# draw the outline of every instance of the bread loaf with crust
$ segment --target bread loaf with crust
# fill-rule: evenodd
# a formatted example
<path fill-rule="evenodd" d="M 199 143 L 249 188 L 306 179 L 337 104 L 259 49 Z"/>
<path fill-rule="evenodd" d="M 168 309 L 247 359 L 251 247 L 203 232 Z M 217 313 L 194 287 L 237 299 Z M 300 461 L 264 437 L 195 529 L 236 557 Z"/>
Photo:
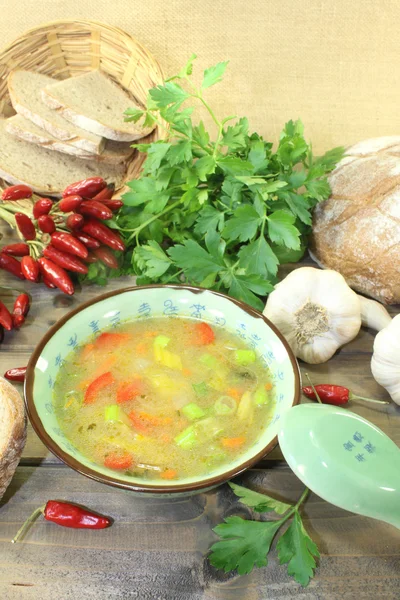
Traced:
<path fill-rule="evenodd" d="M 0 376 L 0 500 L 9 484 L 20 459 L 25 444 L 26 436 L 26 419 L 23 401 L 19 393 L 11 384 Z"/>
<path fill-rule="evenodd" d="M 400 303 L 400 136 L 390 136 L 363 141 L 348 149 L 345 156 L 328 178 L 332 192 L 330 198 L 316 206 L 313 217 L 313 231 L 310 244 L 310 254 L 321 267 L 335 270 L 342 274 L 353 289 L 388 304 Z"/>

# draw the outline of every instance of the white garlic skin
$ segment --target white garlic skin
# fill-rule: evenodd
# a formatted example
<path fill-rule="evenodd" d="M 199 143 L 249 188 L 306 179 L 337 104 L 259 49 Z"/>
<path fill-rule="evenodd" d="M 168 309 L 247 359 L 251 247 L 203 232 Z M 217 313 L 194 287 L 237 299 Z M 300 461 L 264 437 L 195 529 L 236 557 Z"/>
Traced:
<path fill-rule="evenodd" d="M 329 270 L 322 270 L 310 267 L 304 267 L 292 271 L 275 289 L 269 296 L 263 313 L 270 321 L 274 323 L 287 340 L 295 355 L 309 364 L 319 364 L 328 361 L 340 347 L 355 338 L 361 328 L 360 303 L 357 294 L 349 288 L 343 277 L 337 272 Z M 301 335 L 298 325 L 296 315 L 308 302 L 320 307 L 326 312 L 328 329 L 306 341 L 299 339 Z"/>
<path fill-rule="evenodd" d="M 393 400 L 396 404 L 400 405 L 400 314 L 392 319 L 389 325 L 380 331 L 376 336 L 374 341 L 373 352 L 371 363 L 371 369 L 375 380 L 386 389 Z"/>
<path fill-rule="evenodd" d="M 392 318 L 384 306 L 380 303 L 374 300 L 358 295 L 359 301 L 360 301 L 362 325 L 379 332 L 388 325 L 392 320 Z"/>

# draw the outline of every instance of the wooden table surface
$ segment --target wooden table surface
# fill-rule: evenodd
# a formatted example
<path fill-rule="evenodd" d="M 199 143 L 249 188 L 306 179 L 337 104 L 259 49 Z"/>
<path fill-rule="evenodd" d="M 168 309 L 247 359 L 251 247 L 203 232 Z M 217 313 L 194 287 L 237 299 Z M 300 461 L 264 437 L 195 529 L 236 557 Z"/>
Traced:
<path fill-rule="evenodd" d="M 400 532 L 390 525 L 344 511 L 311 494 L 303 509 L 305 527 L 319 547 L 321 556 L 315 578 L 305 590 L 286 574 L 286 566 L 280 566 L 273 546 L 267 568 L 256 569 L 248 576 L 226 575 L 210 567 L 205 555 L 215 537 L 211 529 L 229 515 L 251 516 L 250 511 L 238 502 L 227 486 L 189 498 L 172 500 L 135 497 L 128 492 L 120 491 L 85 478 L 64 465 L 47 450 L 29 426 L 27 443 L 19 466 L 8 490 L 0 503 L 0 600 L 128 600 L 252 600 L 300 598 L 304 600 L 356 600 L 360 599 L 389 600 L 400 599 Z M 11 367 L 25 365 L 36 344 L 49 327 L 72 308 L 102 292 L 99 287 L 86 287 L 71 298 L 44 287 L 19 283 L 0 270 L 0 284 L 28 289 L 33 298 L 32 308 L 26 324 L 20 331 L 8 333 L 0 350 L 1 373 Z M 386 392 L 373 381 L 369 367 L 374 333 L 363 329 L 358 337 L 345 347 L 326 364 L 306 367 L 315 381 L 345 384 L 361 395 L 386 399 Z M 40 519 L 26 536 L 24 543 L 13 545 L 9 542 L 21 524 L 33 510 L 52 498 L 74 501 L 110 515 L 115 519 L 114 525 L 101 533 L 64 529 Z M 277 447 L 258 467 L 247 472 L 237 482 L 292 502 L 300 496 L 303 486 L 286 465 Z M 352 410 L 375 423 L 400 446 L 400 406 L 379 406 L 353 403 Z M 123 287 L 131 283 L 126 278 L 112 282 L 108 289 Z"/>

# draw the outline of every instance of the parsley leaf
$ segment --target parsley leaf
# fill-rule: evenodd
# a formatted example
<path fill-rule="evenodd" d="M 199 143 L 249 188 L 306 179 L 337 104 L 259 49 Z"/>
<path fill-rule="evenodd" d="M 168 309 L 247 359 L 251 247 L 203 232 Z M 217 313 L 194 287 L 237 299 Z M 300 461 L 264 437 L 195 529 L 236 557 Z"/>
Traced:
<path fill-rule="evenodd" d="M 259 493 L 231 482 L 228 482 L 235 495 L 239 497 L 241 503 L 253 508 L 254 511 L 259 513 L 273 511 L 281 515 L 288 511 L 291 507 L 291 505 L 277 500 L 263 493 Z"/>
<path fill-rule="evenodd" d="M 305 530 L 299 512 L 299 508 L 309 492 L 306 487 L 298 502 L 294 506 L 274 499 L 266 495 L 229 483 L 235 494 L 240 498 L 240 502 L 252 508 L 257 512 L 267 512 L 272 510 L 284 516 L 279 520 L 271 521 L 259 521 L 245 520 L 237 516 L 227 517 L 223 523 L 214 528 L 214 532 L 222 539 L 211 546 L 209 560 L 212 565 L 227 572 L 237 569 L 238 574 L 250 573 L 255 566 L 260 567 L 267 565 L 267 556 L 274 538 L 281 527 L 288 519 L 293 519 L 285 533 L 280 538 L 277 544 L 277 548 L 280 564 L 288 564 L 288 574 L 293 576 L 295 580 L 305 587 L 313 576 L 316 565 L 315 558 L 319 557 L 318 549 Z"/>
<path fill-rule="evenodd" d="M 248 125 L 248 121 L 246 118 L 242 118 L 233 126 L 229 126 L 223 133 L 221 145 L 226 146 L 230 150 L 237 150 L 245 147 L 247 143 Z"/>
<path fill-rule="evenodd" d="M 293 576 L 297 582 L 306 587 L 313 576 L 316 565 L 315 558 L 319 558 L 319 552 L 316 545 L 307 534 L 302 523 L 299 513 L 296 511 L 292 522 L 287 530 L 280 538 L 277 544 L 278 556 L 281 564 L 288 563 L 288 574 Z"/>
<path fill-rule="evenodd" d="M 185 100 L 191 96 L 182 88 L 182 87 L 175 83 L 171 82 L 167 82 L 163 85 L 160 85 L 154 88 L 150 89 L 149 93 L 151 98 L 157 107 L 161 108 L 169 105 L 173 103 L 181 103 Z"/>
<path fill-rule="evenodd" d="M 156 241 L 150 240 L 148 244 L 136 248 L 133 256 L 136 263 L 144 274 L 148 277 L 159 277 L 167 271 L 171 265 L 171 261 Z"/>
<path fill-rule="evenodd" d="M 223 265 L 222 261 L 209 253 L 194 240 L 188 240 L 181 245 L 175 245 L 168 250 L 168 253 L 178 267 L 182 269 L 189 280 L 197 282 L 202 281 L 204 278 L 213 273 L 218 273 Z"/>
<path fill-rule="evenodd" d="M 273 291 L 273 285 L 268 281 L 257 275 L 239 275 L 230 273 L 231 281 L 228 292 L 231 296 L 248 304 L 262 311 L 264 304 L 257 296 L 258 295 L 264 296 L 272 291 Z"/>
<path fill-rule="evenodd" d="M 274 536 L 282 524 L 282 521 L 265 522 L 247 521 L 237 516 L 232 516 L 225 519 L 225 523 L 215 526 L 214 531 L 224 540 L 215 543 L 211 548 L 210 562 L 214 567 L 222 569 L 226 572 L 236 569 L 240 575 L 250 573 L 255 566 L 260 567 L 267 565 L 267 555 L 270 549 Z"/>
<path fill-rule="evenodd" d="M 266 276 L 270 275 L 275 276 L 278 269 L 279 259 L 266 241 L 264 236 L 260 236 L 257 240 L 247 245 L 241 247 L 238 253 L 240 266 L 246 269 L 247 273 L 252 274 L 262 274 Z"/>
<path fill-rule="evenodd" d="M 221 81 L 229 61 L 224 61 L 226 62 L 221 62 L 205 70 L 202 84 L 201 86 L 203 90 Z"/>
<path fill-rule="evenodd" d="M 196 234 L 201 236 L 205 234 L 209 231 L 221 230 L 224 225 L 224 213 L 219 211 L 211 205 L 205 205 L 201 211 L 198 216 L 194 230 Z"/>
<path fill-rule="evenodd" d="M 258 228 L 262 222 L 262 220 L 256 209 L 249 205 L 244 205 L 236 209 L 232 218 L 226 222 L 223 232 L 223 236 L 227 239 L 231 241 L 236 239 L 240 241 L 246 241 L 251 239 L 256 235 Z"/>
<path fill-rule="evenodd" d="M 294 225 L 295 217 L 290 213 L 282 210 L 278 210 L 268 216 L 268 230 L 271 241 L 281 245 L 284 245 L 289 248 L 294 249 L 298 249 L 300 246 L 300 233 Z"/>

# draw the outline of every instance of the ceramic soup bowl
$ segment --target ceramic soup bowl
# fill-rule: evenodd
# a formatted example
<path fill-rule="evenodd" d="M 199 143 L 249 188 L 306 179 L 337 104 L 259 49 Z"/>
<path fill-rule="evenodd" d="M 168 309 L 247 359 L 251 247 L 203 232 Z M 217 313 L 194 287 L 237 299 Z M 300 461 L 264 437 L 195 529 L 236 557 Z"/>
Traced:
<path fill-rule="evenodd" d="M 48 449 L 73 469 L 97 481 L 138 493 L 175 495 L 192 494 L 221 484 L 252 466 L 275 447 L 281 418 L 293 405 L 298 403 L 300 395 L 300 382 L 298 366 L 296 360 L 283 336 L 262 314 L 245 304 L 217 292 L 183 285 L 156 285 L 121 289 L 100 296 L 78 307 L 56 323 L 46 334 L 33 353 L 28 365 L 25 383 L 25 396 L 28 414 L 34 429 Z M 253 348 L 270 371 L 275 399 L 273 412 L 257 442 L 238 457 L 204 475 L 173 481 L 143 481 L 136 477 L 114 471 L 95 463 L 79 452 L 64 435 L 55 416 L 52 399 L 54 383 L 63 360 L 79 345 L 98 332 L 114 327 L 120 322 L 161 317 L 172 318 L 184 317 L 206 321 L 214 327 L 226 329 Z"/>

